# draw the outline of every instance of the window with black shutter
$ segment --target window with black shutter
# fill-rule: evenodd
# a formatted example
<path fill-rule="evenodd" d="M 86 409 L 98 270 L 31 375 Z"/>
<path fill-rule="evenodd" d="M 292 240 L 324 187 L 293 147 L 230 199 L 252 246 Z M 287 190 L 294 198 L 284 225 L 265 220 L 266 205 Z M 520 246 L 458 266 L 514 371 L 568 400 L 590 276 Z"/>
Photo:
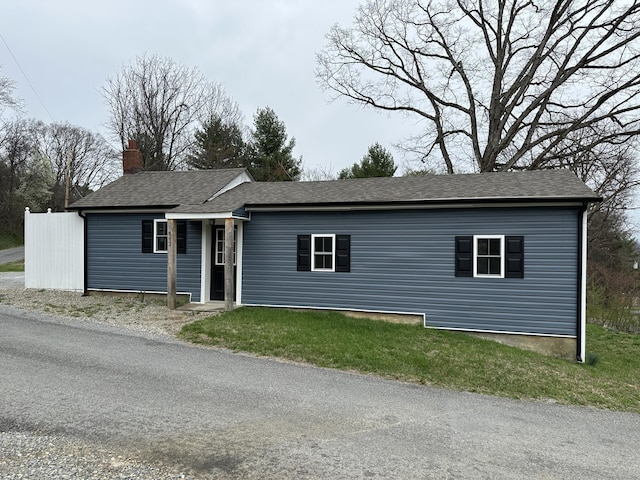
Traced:
<path fill-rule="evenodd" d="M 311 271 L 311 235 L 297 235 L 297 271 Z"/>
<path fill-rule="evenodd" d="M 505 278 L 524 278 L 524 236 L 506 236 L 505 239 L 506 254 L 505 269 Z"/>
<path fill-rule="evenodd" d="M 168 246 L 168 227 L 167 220 L 163 219 L 157 219 L 153 220 L 142 220 L 142 253 L 166 253 Z M 184 219 L 176 222 L 177 250 L 177 254 L 185 254 L 187 250 L 187 223 Z"/>
<path fill-rule="evenodd" d="M 473 236 L 455 236 L 455 276 L 464 277 L 473 277 Z"/>
<path fill-rule="evenodd" d="M 336 235 L 336 257 L 335 272 L 350 272 L 350 235 Z"/>
<path fill-rule="evenodd" d="M 154 233 L 154 224 L 153 220 L 142 220 L 142 253 L 153 253 Z"/>
<path fill-rule="evenodd" d="M 314 234 L 310 235 L 297 235 L 297 271 L 350 272 L 350 260 L 351 248 L 350 235 L 322 234 Z"/>
<path fill-rule="evenodd" d="M 455 236 L 455 277 L 485 277 L 508 278 L 524 278 L 524 236 L 487 235 L 476 235 L 472 236 Z"/>

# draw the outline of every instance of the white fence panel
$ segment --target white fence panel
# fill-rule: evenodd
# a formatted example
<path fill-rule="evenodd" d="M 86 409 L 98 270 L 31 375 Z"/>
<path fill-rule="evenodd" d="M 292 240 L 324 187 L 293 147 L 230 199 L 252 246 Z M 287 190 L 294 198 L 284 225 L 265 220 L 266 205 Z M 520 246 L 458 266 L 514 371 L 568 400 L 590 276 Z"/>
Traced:
<path fill-rule="evenodd" d="M 25 288 L 39 288 L 78 291 L 84 291 L 84 221 L 77 213 L 30 213 L 28 209 L 25 213 Z"/>

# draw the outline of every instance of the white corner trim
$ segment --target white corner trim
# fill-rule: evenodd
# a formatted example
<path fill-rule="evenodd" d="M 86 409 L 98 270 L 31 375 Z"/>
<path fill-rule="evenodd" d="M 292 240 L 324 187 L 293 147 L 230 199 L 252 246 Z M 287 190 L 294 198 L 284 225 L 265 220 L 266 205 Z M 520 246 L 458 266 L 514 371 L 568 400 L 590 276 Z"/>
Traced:
<path fill-rule="evenodd" d="M 209 226 L 208 222 L 202 221 L 201 244 L 201 293 L 200 295 L 201 303 L 204 303 L 210 299 L 210 289 L 211 243 L 211 229 Z"/>
<path fill-rule="evenodd" d="M 581 248 L 581 275 L 580 296 L 581 300 L 580 307 L 580 357 L 581 363 L 585 363 L 586 351 L 586 304 L 587 300 L 586 296 L 587 272 L 587 211 L 585 207 L 582 215 Z"/>
<path fill-rule="evenodd" d="M 236 272 L 235 301 L 236 305 L 240 305 L 242 298 L 242 283 L 243 261 L 243 230 L 244 222 L 234 222 L 237 228 L 236 233 Z"/>

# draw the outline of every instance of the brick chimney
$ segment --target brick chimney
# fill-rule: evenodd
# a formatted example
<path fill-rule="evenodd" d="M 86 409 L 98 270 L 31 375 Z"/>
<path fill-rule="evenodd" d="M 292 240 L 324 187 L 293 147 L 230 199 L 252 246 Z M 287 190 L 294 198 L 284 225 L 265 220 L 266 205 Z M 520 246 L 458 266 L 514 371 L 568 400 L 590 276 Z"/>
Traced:
<path fill-rule="evenodd" d="M 128 148 L 123 151 L 123 170 L 124 174 L 134 174 L 143 171 L 143 159 L 142 154 L 138 148 L 137 142 L 134 140 L 129 140 L 128 144 Z"/>

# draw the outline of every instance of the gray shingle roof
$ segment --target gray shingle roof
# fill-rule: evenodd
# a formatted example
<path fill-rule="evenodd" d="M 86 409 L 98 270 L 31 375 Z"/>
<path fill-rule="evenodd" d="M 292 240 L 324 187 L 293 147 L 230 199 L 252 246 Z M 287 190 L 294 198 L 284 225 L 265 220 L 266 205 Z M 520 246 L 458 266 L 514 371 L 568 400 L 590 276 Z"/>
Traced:
<path fill-rule="evenodd" d="M 231 181 L 246 170 L 241 168 L 230 169 L 192 171 L 158 172 L 143 172 L 131 175 L 125 175 L 95 192 L 73 203 L 69 208 L 74 209 L 120 207 L 124 208 L 141 207 L 171 207 L 179 205 L 201 205 Z"/>
<path fill-rule="evenodd" d="M 358 205 L 427 203 L 477 201 L 599 201 L 599 197 L 571 172 L 564 170 L 514 172 L 424 176 L 356 179 L 316 182 L 301 182 L 245 183 L 201 205 L 183 205 L 171 211 L 177 213 L 220 213 L 233 211 L 244 206 L 248 209 L 270 207 Z"/>

